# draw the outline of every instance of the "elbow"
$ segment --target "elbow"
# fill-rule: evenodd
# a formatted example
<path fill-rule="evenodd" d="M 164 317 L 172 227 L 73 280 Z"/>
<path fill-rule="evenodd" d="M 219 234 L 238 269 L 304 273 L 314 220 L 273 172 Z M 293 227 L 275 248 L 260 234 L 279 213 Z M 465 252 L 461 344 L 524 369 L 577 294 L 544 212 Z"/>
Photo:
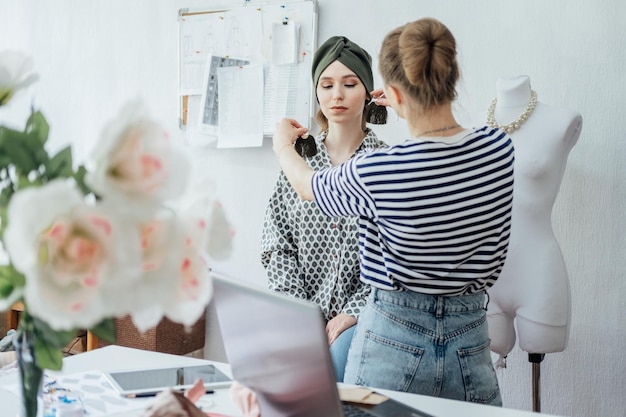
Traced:
<path fill-rule="evenodd" d="M 313 191 L 312 183 L 313 171 L 311 170 L 307 170 L 300 176 L 299 176 L 293 185 L 296 192 L 299 198 L 303 201 L 314 201 L 315 197 Z"/>
<path fill-rule="evenodd" d="M 311 187 L 299 187 L 299 188 L 295 190 L 297 194 L 301 201 L 313 201 L 315 200 Z"/>

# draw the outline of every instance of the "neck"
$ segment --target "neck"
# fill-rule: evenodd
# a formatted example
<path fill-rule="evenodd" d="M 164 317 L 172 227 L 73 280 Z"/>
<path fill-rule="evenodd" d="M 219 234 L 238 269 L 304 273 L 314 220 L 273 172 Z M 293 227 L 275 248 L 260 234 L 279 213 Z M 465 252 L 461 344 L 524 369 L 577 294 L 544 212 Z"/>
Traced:
<path fill-rule="evenodd" d="M 456 121 L 452 112 L 451 103 L 433 109 L 416 117 L 409 121 L 409 131 L 412 137 L 423 136 L 450 136 L 459 132 L 460 127 Z"/>
<path fill-rule="evenodd" d="M 496 84 L 497 94 L 497 107 L 523 107 L 527 106 L 530 100 L 531 94 L 530 78 L 525 75 L 509 78 L 502 78 L 498 79 Z"/>
<path fill-rule="evenodd" d="M 340 124 L 329 124 L 328 133 L 325 140 L 325 144 L 332 162 L 335 164 L 341 163 L 350 158 L 361 144 L 365 136 L 365 134 L 361 127 L 360 120 L 358 124 L 359 125 L 342 123 Z"/>

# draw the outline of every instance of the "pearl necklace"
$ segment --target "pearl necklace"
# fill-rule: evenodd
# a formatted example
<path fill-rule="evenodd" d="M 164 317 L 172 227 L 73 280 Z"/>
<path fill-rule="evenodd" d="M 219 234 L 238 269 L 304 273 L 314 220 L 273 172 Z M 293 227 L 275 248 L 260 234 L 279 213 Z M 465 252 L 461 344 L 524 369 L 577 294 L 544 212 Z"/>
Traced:
<path fill-rule="evenodd" d="M 441 132 L 453 129 L 460 127 L 459 123 L 454 125 L 448 126 L 442 128 L 426 131 L 419 134 L 414 137 L 418 137 L 433 133 Z"/>
<path fill-rule="evenodd" d="M 503 129 L 507 133 L 511 133 L 516 130 L 520 128 L 522 124 L 526 121 L 533 112 L 536 106 L 537 102 L 537 93 L 533 90 L 531 90 L 531 97 L 529 103 L 520 116 L 508 124 L 504 125 L 501 125 L 497 123 L 494 116 L 497 99 L 498 98 L 494 98 L 491 104 L 488 109 L 487 120 L 487 124 L 491 127 L 497 127 Z"/>

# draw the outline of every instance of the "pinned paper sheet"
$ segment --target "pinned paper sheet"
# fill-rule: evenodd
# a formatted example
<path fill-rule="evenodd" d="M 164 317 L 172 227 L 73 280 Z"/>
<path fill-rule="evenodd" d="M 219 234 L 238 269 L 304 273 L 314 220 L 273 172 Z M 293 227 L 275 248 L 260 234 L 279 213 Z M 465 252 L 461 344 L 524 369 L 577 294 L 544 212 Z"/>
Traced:
<path fill-rule="evenodd" d="M 293 64 L 298 64 L 298 49 L 299 44 L 298 33 L 298 25 L 292 21 L 286 20 L 282 22 L 274 23 L 272 27 L 272 65 Z"/>
<path fill-rule="evenodd" d="M 339 392 L 340 400 L 346 402 L 371 405 L 377 405 L 382 403 L 389 398 L 377 393 L 370 389 L 362 387 L 356 387 L 352 388 L 340 387 Z"/>
<path fill-rule="evenodd" d="M 263 143 L 263 69 L 262 65 L 244 65 L 246 66 L 226 67 L 218 68 L 219 111 L 217 148 L 261 147 Z"/>

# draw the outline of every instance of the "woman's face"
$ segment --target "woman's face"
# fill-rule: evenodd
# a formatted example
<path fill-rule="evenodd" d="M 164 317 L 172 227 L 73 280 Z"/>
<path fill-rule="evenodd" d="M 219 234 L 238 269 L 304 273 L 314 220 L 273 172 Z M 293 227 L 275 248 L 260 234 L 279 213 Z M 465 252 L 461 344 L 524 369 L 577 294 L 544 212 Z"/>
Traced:
<path fill-rule="evenodd" d="M 334 61 L 321 74 L 317 84 L 316 91 L 321 111 L 331 123 L 361 122 L 367 94 L 365 87 L 356 74 L 339 61 Z"/>

